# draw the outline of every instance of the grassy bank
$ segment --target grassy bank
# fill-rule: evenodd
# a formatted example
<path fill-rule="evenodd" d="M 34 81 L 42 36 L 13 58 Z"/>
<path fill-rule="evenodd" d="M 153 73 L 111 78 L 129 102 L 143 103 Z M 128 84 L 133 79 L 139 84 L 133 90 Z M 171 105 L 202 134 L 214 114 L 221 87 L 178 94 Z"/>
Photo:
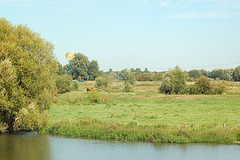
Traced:
<path fill-rule="evenodd" d="M 85 87 L 94 85 L 90 82 L 80 85 L 79 90 L 58 96 L 59 101 L 48 110 L 51 118 L 51 126 L 43 132 L 47 133 L 51 133 L 76 137 L 81 137 L 107 139 L 114 139 L 128 141 L 170 142 L 175 143 L 198 142 L 205 142 L 232 143 L 240 140 L 240 95 L 236 93 L 232 95 L 172 95 L 168 96 L 160 94 L 155 91 L 159 84 L 155 82 L 140 82 L 136 84 L 134 93 L 112 92 L 113 88 L 117 89 L 121 88 L 121 83 L 117 83 L 112 88 L 100 93 L 104 101 L 96 104 L 89 103 L 87 96 L 88 92 L 84 91 Z M 235 82 L 234 87 L 239 87 Z"/>

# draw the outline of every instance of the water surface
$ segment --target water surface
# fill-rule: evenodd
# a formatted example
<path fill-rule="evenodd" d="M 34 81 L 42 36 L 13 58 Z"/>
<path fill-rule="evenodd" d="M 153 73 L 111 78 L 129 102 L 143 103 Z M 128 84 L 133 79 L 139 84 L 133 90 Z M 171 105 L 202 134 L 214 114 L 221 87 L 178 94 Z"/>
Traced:
<path fill-rule="evenodd" d="M 0 160 L 109 160 L 154 160 L 240 160 L 240 145 L 205 144 L 163 144 L 157 145 L 149 143 L 128 143 L 116 141 L 109 141 L 91 140 L 81 139 L 65 138 L 56 136 L 32 134 L 12 135 L 4 134 L 0 136 Z"/>

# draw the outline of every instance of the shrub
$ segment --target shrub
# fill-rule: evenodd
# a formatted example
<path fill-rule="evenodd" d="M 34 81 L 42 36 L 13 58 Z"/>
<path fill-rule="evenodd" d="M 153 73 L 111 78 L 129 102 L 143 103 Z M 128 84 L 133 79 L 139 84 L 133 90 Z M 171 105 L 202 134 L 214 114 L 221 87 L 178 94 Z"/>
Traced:
<path fill-rule="evenodd" d="M 72 82 L 71 87 L 72 89 L 76 91 L 77 89 L 78 91 L 79 84 L 78 86 L 78 82 Z"/>
<path fill-rule="evenodd" d="M 125 88 L 124 86 L 123 92 L 132 92 L 133 90 L 133 86 L 129 83 L 125 83 Z"/>
<path fill-rule="evenodd" d="M 172 70 L 170 69 L 165 75 L 163 80 L 160 86 L 159 91 L 163 93 L 164 91 L 169 89 L 173 92 L 177 94 L 179 93 L 186 87 L 187 73 L 186 71 L 182 71 L 180 67 L 178 66 L 177 66 Z"/>
<path fill-rule="evenodd" d="M 194 90 L 195 94 L 210 94 L 212 92 L 212 88 L 213 88 L 211 84 L 209 79 L 207 77 L 203 76 L 201 76 L 201 77 L 197 79 L 194 85 L 195 85 L 194 88 L 195 86 Z"/>
<path fill-rule="evenodd" d="M 20 130 L 29 131 L 39 131 L 39 130 L 44 128 L 48 126 L 49 117 L 48 116 L 47 112 L 42 112 L 41 114 L 35 105 L 36 104 L 31 103 L 28 107 L 24 108 L 21 109 L 17 115 L 14 124 L 14 130 L 16 131 Z"/>
<path fill-rule="evenodd" d="M 88 98 L 91 103 L 96 103 L 101 101 L 101 96 L 99 92 L 95 89 L 92 89 L 88 94 Z"/>
<path fill-rule="evenodd" d="M 56 79 L 56 85 L 57 89 L 61 89 L 59 91 L 60 94 L 67 92 L 70 92 L 72 89 L 71 84 L 72 80 L 70 76 L 69 78 L 69 75 L 65 74 L 66 75 L 57 76 Z"/>
<path fill-rule="evenodd" d="M 110 82 L 108 78 L 106 77 L 99 77 L 95 79 L 95 87 L 99 88 L 103 88 L 108 86 Z"/>
<path fill-rule="evenodd" d="M 213 83 L 213 94 L 221 94 L 225 92 L 227 87 L 226 84 L 226 82 L 222 80 L 219 80 L 219 79 Z"/>
<path fill-rule="evenodd" d="M 160 93 L 165 93 L 165 91 L 169 89 L 172 90 L 173 90 L 173 86 L 171 82 L 169 77 L 167 76 L 166 75 L 160 85 L 159 89 Z"/>

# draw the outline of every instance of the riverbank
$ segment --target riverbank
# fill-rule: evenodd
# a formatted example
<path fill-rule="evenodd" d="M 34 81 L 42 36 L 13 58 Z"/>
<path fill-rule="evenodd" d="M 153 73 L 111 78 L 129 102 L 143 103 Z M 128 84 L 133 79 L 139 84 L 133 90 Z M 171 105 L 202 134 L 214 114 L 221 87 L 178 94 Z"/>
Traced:
<path fill-rule="evenodd" d="M 82 138 L 89 138 L 108 139 L 128 141 L 142 141 L 158 143 L 200 143 L 204 142 L 211 143 L 233 143 L 240 140 L 240 94 L 227 95 L 229 94 L 217 95 L 165 95 L 157 93 L 158 82 L 146 82 L 138 83 L 135 87 L 135 92 L 130 93 L 116 92 L 108 91 L 100 92 L 103 101 L 94 104 L 89 102 L 87 97 L 88 93 L 83 89 L 86 87 L 91 87 L 92 84 L 88 82 L 88 84 L 81 84 L 78 91 L 74 91 L 69 93 L 63 94 L 58 97 L 58 102 L 50 108 L 49 113 L 51 121 L 49 128 L 42 132 L 47 133 L 56 134 Z"/>
<path fill-rule="evenodd" d="M 123 124 L 107 122 L 95 120 L 79 120 L 72 122 L 68 121 L 64 121 L 58 122 L 49 126 L 50 127 L 41 132 L 49 134 L 61 135 L 79 138 L 93 138 L 107 140 L 118 140 L 127 142 L 130 141 L 136 141 L 156 143 L 230 143 L 228 144 L 237 143 L 240 139 L 240 135 L 239 128 L 234 129 L 220 128 L 202 128 L 196 129 L 195 127 L 185 128 L 184 127 L 175 129 L 167 128 L 163 125 L 153 126 L 140 125 L 133 123 L 123 125 Z"/>

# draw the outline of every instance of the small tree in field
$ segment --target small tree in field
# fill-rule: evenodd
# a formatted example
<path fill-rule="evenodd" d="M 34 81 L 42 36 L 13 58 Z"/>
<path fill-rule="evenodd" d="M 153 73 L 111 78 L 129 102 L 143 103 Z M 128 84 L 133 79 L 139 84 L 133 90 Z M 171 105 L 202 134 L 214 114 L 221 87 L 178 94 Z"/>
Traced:
<path fill-rule="evenodd" d="M 188 75 L 186 71 L 182 71 L 180 67 L 178 66 L 177 66 L 173 69 L 171 69 L 166 73 L 165 74 L 163 81 L 159 89 L 161 93 L 162 92 L 167 91 L 164 89 L 169 89 L 173 92 L 177 94 L 181 92 L 185 87 L 186 85 L 187 75 Z"/>

